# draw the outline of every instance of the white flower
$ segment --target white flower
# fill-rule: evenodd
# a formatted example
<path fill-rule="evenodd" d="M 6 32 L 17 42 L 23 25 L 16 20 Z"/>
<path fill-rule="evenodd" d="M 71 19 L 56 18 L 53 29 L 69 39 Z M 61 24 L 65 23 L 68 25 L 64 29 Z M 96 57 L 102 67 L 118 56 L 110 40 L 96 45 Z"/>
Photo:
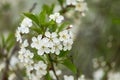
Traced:
<path fill-rule="evenodd" d="M 63 49 L 64 51 L 69 50 L 71 50 L 73 42 L 73 41 L 74 40 L 70 39 L 68 40 L 64 42 L 63 41 L 64 48 Z"/>
<path fill-rule="evenodd" d="M 32 25 L 32 20 L 31 20 L 28 18 L 24 18 L 20 26 L 21 27 L 18 27 L 17 31 L 16 36 L 19 35 L 21 32 L 22 34 L 27 33 L 25 34 L 29 33 L 29 27 L 33 26 Z M 19 31 L 19 34 L 18 33 Z"/>
<path fill-rule="evenodd" d="M 16 56 L 12 56 L 10 61 L 10 65 L 12 68 L 16 66 L 15 65 L 19 62 L 17 57 Z"/>
<path fill-rule="evenodd" d="M 34 48 L 39 49 L 40 47 L 40 45 L 42 42 L 41 43 L 42 35 L 38 35 L 37 39 L 36 37 L 33 37 L 32 40 L 31 47 Z"/>
<path fill-rule="evenodd" d="M 76 2 L 75 9 L 75 10 L 80 12 L 84 12 L 88 10 L 87 5 L 87 3 L 85 2 L 81 2 L 81 1 L 77 3 Z"/>
<path fill-rule="evenodd" d="M 30 52 L 31 51 L 24 49 L 26 48 L 21 48 L 19 52 L 18 58 L 20 59 L 20 62 L 24 62 L 27 63 L 31 62 L 32 57 L 33 59 L 34 54 Z"/>
<path fill-rule="evenodd" d="M 34 68 L 35 67 L 31 64 L 29 64 L 25 66 L 27 70 L 27 72 L 31 72 Z"/>
<path fill-rule="evenodd" d="M 104 74 L 105 74 L 103 69 L 101 68 L 97 70 L 93 73 L 93 76 L 94 80 L 101 80 L 103 78 Z"/>
<path fill-rule="evenodd" d="M 51 52 L 57 54 L 55 55 L 59 55 L 60 54 L 60 50 L 62 50 L 62 46 L 60 42 L 57 43 L 56 42 L 52 48 L 51 47 Z"/>
<path fill-rule="evenodd" d="M 22 37 L 20 33 L 20 31 L 16 30 L 15 37 L 16 37 L 16 41 L 20 42 L 21 44 L 22 42 Z"/>
<path fill-rule="evenodd" d="M 33 80 L 33 76 L 35 76 L 33 72 L 34 68 L 35 67 L 31 64 L 27 64 L 26 66 L 25 64 L 26 69 L 26 73 L 29 79 L 32 80 Z"/>
<path fill-rule="evenodd" d="M 49 45 L 49 39 L 45 37 L 46 38 L 42 38 L 42 35 L 38 35 L 37 39 L 36 37 L 34 37 L 32 38 L 32 42 L 31 46 L 32 48 L 36 48 L 38 51 L 38 55 L 43 55 L 45 53 L 49 53 L 50 51 L 49 47 L 48 49 Z"/>
<path fill-rule="evenodd" d="M 74 80 L 74 77 L 70 75 L 71 76 L 64 75 L 64 80 Z"/>
<path fill-rule="evenodd" d="M 65 31 L 61 31 L 59 34 L 60 38 L 59 37 L 60 41 L 65 41 L 69 39 L 70 37 L 69 33 L 68 35 L 68 30 L 64 30 Z"/>
<path fill-rule="evenodd" d="M 43 38 L 41 41 L 40 47 L 39 47 L 38 51 L 38 55 L 43 55 L 45 53 L 49 53 L 50 51 L 49 47 L 48 49 L 49 44 L 48 43 L 49 39 L 47 38 Z"/>
<path fill-rule="evenodd" d="M 76 0 L 66 0 L 66 4 L 69 5 L 75 5 L 76 4 Z"/>
<path fill-rule="evenodd" d="M 43 61 L 39 61 L 38 63 L 34 65 L 34 69 L 36 70 L 36 75 L 39 75 L 40 78 L 45 75 L 46 75 L 47 71 L 46 72 L 47 66 Z"/>
<path fill-rule="evenodd" d="M 49 32 L 45 32 L 45 36 L 49 39 L 49 47 L 53 47 L 54 43 L 58 43 L 59 41 L 57 37 L 57 33 L 55 32 L 51 33 Z"/>
<path fill-rule="evenodd" d="M 80 80 L 85 80 L 85 76 L 83 75 L 82 75 L 77 79 Z"/>
<path fill-rule="evenodd" d="M 49 17 L 51 21 L 52 20 L 56 21 L 56 23 L 61 23 L 64 19 L 64 17 L 59 14 L 61 13 L 53 13 L 55 14 L 51 14 Z"/>
<path fill-rule="evenodd" d="M 59 34 L 60 38 L 59 36 L 60 41 L 62 41 L 63 46 L 63 50 L 66 51 L 67 50 L 71 50 L 73 42 L 73 37 L 72 32 L 68 30 L 63 30 L 65 31 L 61 31 Z"/>
<path fill-rule="evenodd" d="M 26 17 L 27 18 L 24 18 L 21 24 L 21 26 L 27 27 L 31 27 L 32 25 L 32 20 Z"/>
<path fill-rule="evenodd" d="M 39 78 L 35 75 L 37 74 L 30 73 L 29 75 L 28 73 L 29 80 L 39 80 Z"/>
<path fill-rule="evenodd" d="M 27 33 L 25 34 L 29 33 L 29 28 L 24 26 L 20 26 L 22 27 L 18 27 L 18 29 L 22 34 Z"/>
<path fill-rule="evenodd" d="M 29 47 L 27 46 L 29 45 L 28 42 L 26 38 L 22 44 L 21 43 L 21 48 Z"/>
<path fill-rule="evenodd" d="M 50 69 L 49 73 L 52 79 L 55 80 L 56 80 L 56 77 L 53 71 L 51 70 Z M 61 75 L 62 71 L 60 70 L 56 70 L 56 74 L 57 76 Z"/>
<path fill-rule="evenodd" d="M 22 61 L 23 63 L 24 59 L 25 48 L 21 48 L 23 49 L 19 49 L 21 50 L 17 53 L 19 53 L 18 57 L 21 63 Z"/>

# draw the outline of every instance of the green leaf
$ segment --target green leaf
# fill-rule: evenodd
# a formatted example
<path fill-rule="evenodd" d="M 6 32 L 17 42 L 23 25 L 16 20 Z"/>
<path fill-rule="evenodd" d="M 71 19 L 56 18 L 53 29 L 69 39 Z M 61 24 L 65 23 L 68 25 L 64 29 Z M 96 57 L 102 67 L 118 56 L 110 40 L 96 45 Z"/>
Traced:
<path fill-rule="evenodd" d="M 62 64 L 72 71 L 74 73 L 76 73 L 77 72 L 76 67 L 69 59 L 67 59 L 63 61 Z"/>
<path fill-rule="evenodd" d="M 10 51 L 10 50 L 14 45 L 15 43 L 13 42 L 15 42 L 13 38 L 11 41 L 12 42 L 9 42 L 7 46 L 7 50 Z"/>
<path fill-rule="evenodd" d="M 50 25 L 54 25 L 55 23 L 56 22 L 52 20 L 47 23 Z"/>
<path fill-rule="evenodd" d="M 41 28 L 33 27 L 30 28 L 30 29 L 38 33 L 38 34 L 42 34 L 42 32 Z"/>
<path fill-rule="evenodd" d="M 30 48 L 31 51 L 35 53 L 34 54 L 33 60 L 37 61 L 41 60 L 44 61 L 44 60 L 43 56 L 39 56 L 37 53 L 37 50 L 34 48 Z"/>
<path fill-rule="evenodd" d="M 9 34 L 5 42 L 6 43 L 6 47 L 9 52 L 10 50 L 14 45 L 15 43 L 15 38 L 13 33 L 9 33 Z"/>
<path fill-rule="evenodd" d="M 34 54 L 33 60 L 39 61 L 40 60 L 44 61 L 42 57 L 36 54 Z"/>
<path fill-rule="evenodd" d="M 59 57 L 66 57 L 69 53 L 71 51 L 61 51 L 59 55 Z"/>
<path fill-rule="evenodd" d="M 46 5 L 43 5 L 42 9 L 45 10 L 48 15 L 49 15 L 53 13 L 54 7 L 56 5 L 52 4 L 53 5 L 49 6 L 45 4 Z"/>
<path fill-rule="evenodd" d="M 38 25 L 39 25 L 39 21 L 36 15 L 34 15 L 31 13 L 24 13 L 24 15 L 32 20 Z"/>
<path fill-rule="evenodd" d="M 49 11 L 49 15 L 53 13 L 55 5 L 53 4 L 52 4 Z"/>
<path fill-rule="evenodd" d="M 7 38 L 6 40 L 6 44 L 10 42 L 10 41 L 14 39 L 14 34 L 12 33 L 10 33 Z"/>
<path fill-rule="evenodd" d="M 46 11 L 44 10 L 40 12 L 39 17 L 39 21 L 41 25 L 45 25 L 46 19 Z"/>
<path fill-rule="evenodd" d="M 48 23 L 49 32 L 50 31 L 51 32 L 55 32 L 58 26 L 56 22 L 52 20 Z"/>
<path fill-rule="evenodd" d="M 58 32 L 62 31 L 69 23 L 62 23 L 58 29 Z"/>

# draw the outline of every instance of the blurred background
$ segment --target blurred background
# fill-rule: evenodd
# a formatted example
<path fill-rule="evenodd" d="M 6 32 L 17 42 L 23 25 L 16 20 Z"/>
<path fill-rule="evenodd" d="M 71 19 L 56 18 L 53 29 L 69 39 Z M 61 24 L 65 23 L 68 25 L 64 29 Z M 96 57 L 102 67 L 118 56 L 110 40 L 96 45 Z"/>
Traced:
<path fill-rule="evenodd" d="M 70 57 L 76 65 L 78 69 L 78 73 L 81 74 L 83 74 L 88 78 L 96 80 L 107 80 L 108 76 L 104 76 L 102 79 L 98 79 L 94 76 L 98 76 L 99 77 L 103 74 L 109 74 L 110 72 L 114 73 L 117 72 L 119 77 L 117 80 L 120 80 L 120 73 L 119 74 L 120 68 L 120 9 L 119 4 L 120 6 L 120 0 L 86 0 L 86 1 L 88 5 L 88 12 L 87 12 L 85 17 L 79 17 L 75 15 L 72 11 L 63 15 L 74 25 L 74 29 L 73 30 L 76 36 L 75 43 L 74 41 L 73 47 L 71 51 Z M 60 7 L 56 5 L 58 5 L 57 0 L 0 0 L 0 34 L 7 34 L 11 32 L 13 32 L 14 33 L 16 29 L 19 25 L 20 17 L 21 16 L 23 12 L 27 12 L 30 10 L 34 3 L 38 3 L 33 11 L 33 13 L 39 13 L 43 4 L 47 4 L 49 5 L 53 3 L 55 3 L 57 8 L 56 7 L 56 11 Z"/>

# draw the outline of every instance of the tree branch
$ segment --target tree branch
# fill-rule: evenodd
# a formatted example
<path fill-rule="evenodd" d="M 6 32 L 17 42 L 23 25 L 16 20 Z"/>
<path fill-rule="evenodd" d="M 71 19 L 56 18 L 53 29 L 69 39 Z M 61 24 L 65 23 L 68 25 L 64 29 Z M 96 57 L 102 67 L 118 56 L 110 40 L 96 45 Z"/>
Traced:
<path fill-rule="evenodd" d="M 59 79 L 56 73 L 53 61 L 49 53 L 49 57 L 51 65 L 51 69 L 52 69 L 55 76 L 57 80 L 59 80 Z"/>

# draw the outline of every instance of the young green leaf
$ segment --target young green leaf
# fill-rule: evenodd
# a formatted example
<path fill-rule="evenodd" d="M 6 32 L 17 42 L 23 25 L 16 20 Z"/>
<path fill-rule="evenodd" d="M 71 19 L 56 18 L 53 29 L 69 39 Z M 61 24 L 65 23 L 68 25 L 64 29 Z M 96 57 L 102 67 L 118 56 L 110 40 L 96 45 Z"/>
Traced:
<path fill-rule="evenodd" d="M 11 51 L 9 50 L 14 46 L 15 42 L 13 38 L 9 43 L 8 42 L 6 49 L 7 47 L 7 51 Z"/>
<path fill-rule="evenodd" d="M 36 54 L 34 54 L 33 60 L 37 61 L 41 60 L 44 61 L 43 57 Z"/>
<path fill-rule="evenodd" d="M 33 27 L 31 28 L 29 28 L 39 34 L 42 34 L 43 30 L 42 32 L 41 28 Z"/>
<path fill-rule="evenodd" d="M 58 26 L 56 22 L 52 20 L 46 24 L 48 24 L 49 31 L 51 32 L 55 32 Z"/>
<path fill-rule="evenodd" d="M 39 20 L 40 24 L 44 26 L 46 21 L 46 11 L 44 10 L 40 12 L 39 16 Z"/>
<path fill-rule="evenodd" d="M 14 40 L 14 34 L 12 33 L 10 33 L 7 38 L 6 41 L 6 43 L 9 43 L 13 38 Z"/>
<path fill-rule="evenodd" d="M 75 65 L 68 59 L 67 59 L 63 61 L 62 64 L 72 71 L 74 73 L 78 72 L 77 71 Z"/>
<path fill-rule="evenodd" d="M 62 31 L 69 23 L 62 23 L 58 29 L 58 32 Z"/>
<path fill-rule="evenodd" d="M 49 6 L 45 4 L 46 5 L 43 5 L 42 9 L 45 10 L 48 15 L 49 15 L 53 13 L 54 7 L 56 5 L 52 4 L 53 5 Z"/>
<path fill-rule="evenodd" d="M 39 21 L 36 15 L 34 15 L 31 13 L 24 13 L 25 16 L 29 18 L 33 21 L 38 25 L 39 25 Z"/>
<path fill-rule="evenodd" d="M 67 55 L 67 53 L 68 55 L 70 51 L 61 51 L 59 55 L 59 57 L 66 57 Z"/>

